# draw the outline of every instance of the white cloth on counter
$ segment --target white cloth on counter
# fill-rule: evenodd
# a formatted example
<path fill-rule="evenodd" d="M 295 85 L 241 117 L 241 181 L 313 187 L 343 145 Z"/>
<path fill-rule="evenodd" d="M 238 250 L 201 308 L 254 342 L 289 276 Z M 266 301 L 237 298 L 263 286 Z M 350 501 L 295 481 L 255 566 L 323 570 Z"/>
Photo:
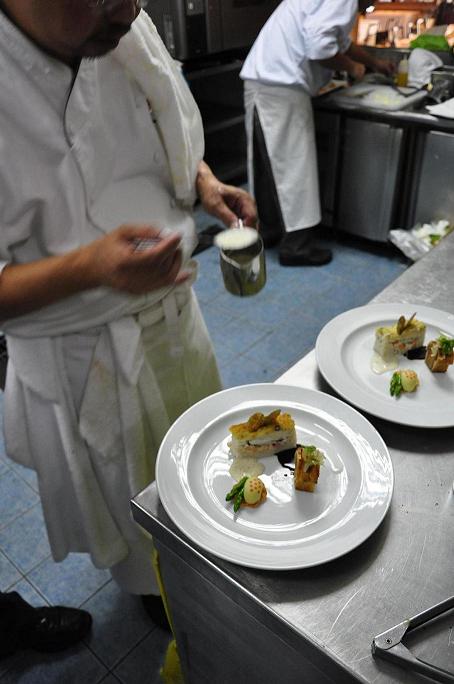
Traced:
<path fill-rule="evenodd" d="M 410 54 L 408 62 L 408 85 L 414 87 L 420 88 L 431 82 L 431 72 L 444 64 L 439 56 L 428 50 L 420 48 L 414 48 Z"/>
<path fill-rule="evenodd" d="M 299 86 L 307 93 L 313 96 L 332 79 L 333 71 L 318 62 L 333 57 L 339 53 L 345 53 L 351 44 L 350 33 L 354 25 L 358 8 L 357 0 L 283 0 L 265 24 L 246 59 L 241 72 L 241 77 L 246 80 L 255 80 L 265 84 Z"/>
<path fill-rule="evenodd" d="M 120 42 L 113 55 L 126 69 L 141 87 L 149 101 L 167 153 L 176 197 L 191 206 L 195 200 L 195 188 L 194 179 L 200 161 L 204 153 L 204 136 L 201 115 L 186 81 L 180 77 L 178 64 L 168 53 L 152 21 L 146 12 L 142 11 L 134 22 L 130 31 Z"/>
<path fill-rule="evenodd" d="M 433 105 L 429 105 L 425 108 L 433 114 L 440 117 L 445 118 L 454 119 L 454 97 L 439 104 Z"/>
<path fill-rule="evenodd" d="M 255 81 L 245 81 L 245 97 L 246 125 L 248 144 L 252 145 L 253 110 L 255 106 L 260 119 L 286 230 L 291 232 L 317 225 L 321 219 L 313 111 L 310 97 L 302 89 L 262 84 Z M 253 180 L 252 159 L 252 149 L 248 149 L 248 177 Z M 254 192 L 252 182 L 249 189 Z"/>
<path fill-rule="evenodd" d="M 96 567 L 113 567 L 112 575 L 131 593 L 158 593 L 151 567 L 151 541 L 132 519 L 128 500 L 153 479 L 157 447 L 172 421 L 192 403 L 221 388 L 209 337 L 190 287 L 186 285 L 136 297 L 105 288 L 86 291 L 26 315 L 2 322 L 8 345 L 9 359 L 5 395 L 4 429 L 7 453 L 13 460 L 36 469 L 52 554 L 59 561 L 70 552 L 89 552 Z M 189 257 L 196 243 L 193 215 L 177 203 L 165 148 L 151 118 L 146 96 L 112 55 L 96 60 L 83 60 L 74 79 L 70 68 L 40 51 L 0 12 L 0 34 L 2 106 L 0 113 L 0 149 L 4 162 L 0 168 L 0 260 L 19 264 L 70 251 L 103 235 L 123 223 L 150 223 L 159 228 L 181 233 L 184 268 L 195 271 Z M 183 78 L 176 72 L 170 73 L 173 80 Z"/>

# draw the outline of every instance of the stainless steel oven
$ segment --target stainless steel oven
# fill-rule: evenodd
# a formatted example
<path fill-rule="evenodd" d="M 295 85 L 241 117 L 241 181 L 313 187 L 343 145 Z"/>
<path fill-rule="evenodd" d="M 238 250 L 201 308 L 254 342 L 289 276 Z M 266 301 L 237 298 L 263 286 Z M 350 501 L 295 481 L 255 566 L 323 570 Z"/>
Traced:
<path fill-rule="evenodd" d="M 153 20 L 170 53 L 177 59 L 185 60 L 250 46 L 268 17 L 281 0 L 151 0 L 146 10 Z"/>

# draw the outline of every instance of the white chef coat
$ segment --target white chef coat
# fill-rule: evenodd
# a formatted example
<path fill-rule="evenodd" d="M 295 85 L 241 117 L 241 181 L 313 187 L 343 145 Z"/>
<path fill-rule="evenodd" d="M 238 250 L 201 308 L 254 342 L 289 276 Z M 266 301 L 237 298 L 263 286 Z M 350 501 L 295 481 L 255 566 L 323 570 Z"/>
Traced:
<path fill-rule="evenodd" d="M 244 63 L 241 73 L 243 79 L 255 80 L 265 84 L 299 86 L 310 95 L 315 95 L 331 78 L 333 72 L 317 62 L 347 51 L 351 43 L 349 35 L 353 27 L 358 9 L 357 0 L 284 0 L 279 5 L 263 27 Z"/>
<path fill-rule="evenodd" d="M 132 520 L 128 500 L 154 478 L 154 460 L 161 439 L 177 415 L 195 401 L 221 388 L 209 337 L 190 287 L 185 285 L 135 297 L 106 288 L 92 289 L 2 324 L 8 342 L 9 360 L 5 396 L 5 436 L 8 456 L 37 471 L 45 519 L 54 558 L 61 561 L 70 551 L 89 552 L 96 567 L 107 567 L 124 588 L 134 593 L 158 593 L 151 572 L 150 541 Z M 146 97 L 111 54 L 98 60 L 83 60 L 74 81 L 71 69 L 40 51 L 0 12 L 0 89 L 0 149 L 3 162 L 0 168 L 0 258 L 3 262 L 25 263 L 51 255 L 63 254 L 105 234 L 122 223 L 147 223 L 181 233 L 183 258 L 188 269 L 195 268 L 188 260 L 195 243 L 193 215 L 175 202 L 166 153 L 151 117 Z"/>

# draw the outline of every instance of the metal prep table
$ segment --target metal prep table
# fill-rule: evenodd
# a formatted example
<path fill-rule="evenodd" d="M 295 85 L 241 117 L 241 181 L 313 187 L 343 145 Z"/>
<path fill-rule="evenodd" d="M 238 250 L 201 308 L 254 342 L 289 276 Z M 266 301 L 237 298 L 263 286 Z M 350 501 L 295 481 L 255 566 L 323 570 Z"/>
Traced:
<path fill-rule="evenodd" d="M 382 524 L 366 542 L 342 558 L 314 568 L 297 571 L 273 572 L 244 568 L 216 558 L 199 549 L 174 526 L 160 504 L 154 483 L 136 496 L 132 502 L 134 519 L 153 535 L 160 555 L 161 568 L 175 625 L 175 631 L 185 679 L 188 684 L 243 682 L 267 684 L 367 682 L 380 684 L 428 682 L 426 678 L 371 656 L 372 637 L 454 594 L 454 504 L 452 486 L 454 475 L 454 428 L 427 430 L 402 426 L 367 416 L 383 437 L 391 453 L 395 476 L 395 487 L 390 509 Z M 454 313 L 454 233 L 410 268 L 372 301 L 379 302 L 409 302 L 427 305 Z M 414 655 L 454 672 L 454 618 L 451 613 L 425 627 L 407 643 Z M 278 382 L 333 392 L 318 373 L 313 351 L 280 377 Z"/>

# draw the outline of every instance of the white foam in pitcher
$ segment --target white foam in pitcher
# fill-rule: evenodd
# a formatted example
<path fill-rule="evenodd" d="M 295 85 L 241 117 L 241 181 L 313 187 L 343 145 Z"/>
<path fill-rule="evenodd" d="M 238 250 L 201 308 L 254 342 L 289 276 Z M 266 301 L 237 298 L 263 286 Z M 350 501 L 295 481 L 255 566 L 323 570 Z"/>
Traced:
<path fill-rule="evenodd" d="M 237 228 L 227 229 L 222 232 L 217 234 L 214 239 L 216 246 L 223 250 L 237 250 L 244 249 L 255 243 L 258 238 L 258 234 L 256 230 L 252 228 L 244 227 L 242 228 Z"/>

